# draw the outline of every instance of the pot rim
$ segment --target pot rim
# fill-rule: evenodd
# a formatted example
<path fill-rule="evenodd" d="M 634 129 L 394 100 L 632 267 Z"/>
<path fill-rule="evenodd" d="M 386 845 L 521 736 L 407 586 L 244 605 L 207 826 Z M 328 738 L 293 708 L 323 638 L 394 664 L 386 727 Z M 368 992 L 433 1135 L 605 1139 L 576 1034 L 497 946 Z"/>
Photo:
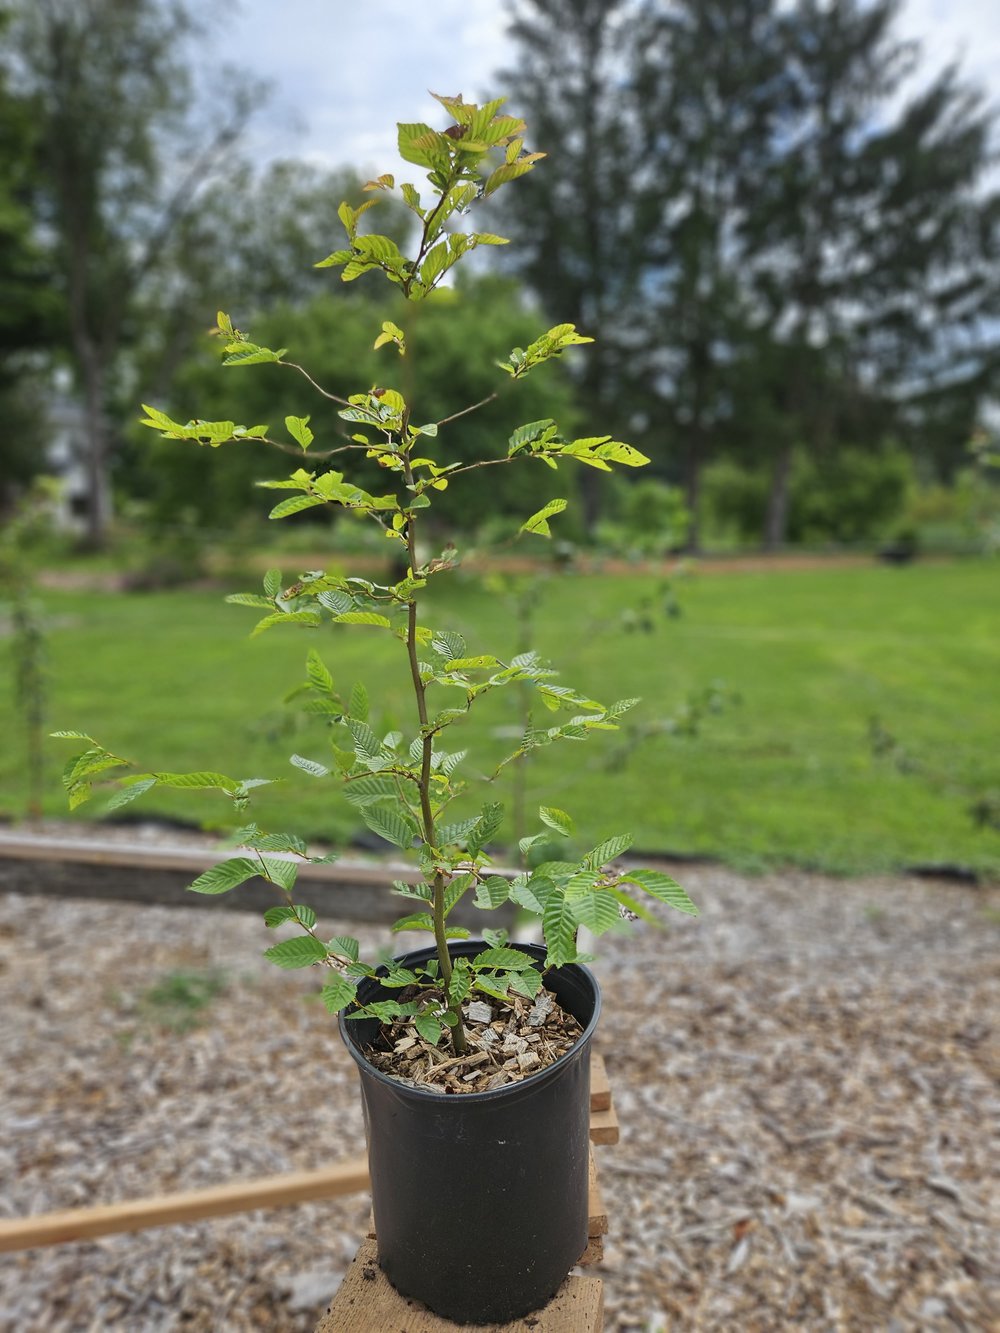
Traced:
<path fill-rule="evenodd" d="M 372 1064 L 349 1034 L 347 1009 L 338 1013 L 338 1025 L 342 1039 L 350 1055 L 365 1075 L 402 1094 L 439 1105 L 450 1103 L 454 1105 L 483 1104 L 531 1090 L 554 1077 L 572 1060 L 579 1057 L 579 1049 L 590 1044 L 601 1014 L 602 1002 L 600 985 L 592 972 L 583 963 L 571 963 L 550 970 L 560 973 L 575 973 L 591 986 L 594 998 L 593 1012 L 583 1032 L 570 1048 L 553 1063 L 517 1082 L 478 1092 L 450 1094 L 414 1086 L 384 1073 Z M 466 949 L 475 950 L 488 947 L 485 941 L 471 940 L 457 940 L 449 942 L 449 954 L 456 954 Z M 510 942 L 507 946 L 533 955 L 542 963 L 546 952 L 543 946 L 530 943 Z M 394 962 L 402 962 L 420 955 L 435 956 L 435 946 L 426 946 L 392 958 Z M 384 964 L 376 972 L 376 976 L 387 974 Z"/>

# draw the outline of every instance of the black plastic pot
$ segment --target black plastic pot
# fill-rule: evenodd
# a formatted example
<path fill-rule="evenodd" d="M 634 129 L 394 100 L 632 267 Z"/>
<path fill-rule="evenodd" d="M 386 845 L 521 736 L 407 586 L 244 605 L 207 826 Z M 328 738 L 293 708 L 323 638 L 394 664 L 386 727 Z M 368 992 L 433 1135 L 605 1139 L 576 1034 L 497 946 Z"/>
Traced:
<path fill-rule="evenodd" d="M 589 1074 L 590 1043 L 600 1013 L 600 992 L 595 977 L 581 965 L 569 965 L 546 974 L 546 985 L 584 1029 L 581 1039 L 555 1063 L 521 1082 L 486 1092 L 444 1095 L 399 1083 L 374 1068 L 362 1053 L 377 1040 L 378 1021 L 340 1018 L 340 1031 L 360 1071 L 380 1267 L 397 1290 L 457 1323 L 503 1323 L 522 1317 L 547 1303 L 586 1248 L 588 1232 Z M 362 1003 L 394 995 L 371 978 L 358 988 Z M 486 946 L 478 941 L 452 943 L 451 956 L 473 956 Z M 404 967 L 426 962 L 435 952 L 427 948 L 402 957 Z M 516 945 L 542 962 L 546 951 L 536 946 Z"/>

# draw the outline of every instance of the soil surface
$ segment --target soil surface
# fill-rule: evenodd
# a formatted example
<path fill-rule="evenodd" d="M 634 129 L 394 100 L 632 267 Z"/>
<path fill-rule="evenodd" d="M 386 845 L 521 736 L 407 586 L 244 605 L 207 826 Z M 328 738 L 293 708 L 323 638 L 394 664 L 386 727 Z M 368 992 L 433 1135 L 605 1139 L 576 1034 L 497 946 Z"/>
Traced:
<path fill-rule="evenodd" d="M 604 1008 L 595 1046 L 605 1054 L 622 1132 L 620 1145 L 596 1150 L 611 1225 L 603 1267 L 609 1330 L 828 1331 L 897 1333 L 995 1329 L 1000 1326 L 998 1016 L 1000 1012 L 1000 891 L 914 879 L 844 881 L 796 873 L 754 878 L 700 865 L 676 871 L 703 912 L 697 920 L 662 912 L 670 932 L 643 928 L 599 942 Z M 271 938 L 257 919 L 241 914 L 74 901 L 52 903 L 13 893 L 0 902 L 0 1124 L 0 1213 L 13 1216 L 138 1197 L 334 1163 L 364 1151 L 355 1069 L 321 1004 L 304 999 L 316 989 L 311 973 L 281 973 L 260 957 Z M 156 1333 L 163 1331 L 311 1333 L 367 1229 L 369 1196 L 358 1196 L 0 1257 L 0 1329 L 5 1333 Z M 323 927 L 384 943 L 384 934 L 332 920 Z"/>

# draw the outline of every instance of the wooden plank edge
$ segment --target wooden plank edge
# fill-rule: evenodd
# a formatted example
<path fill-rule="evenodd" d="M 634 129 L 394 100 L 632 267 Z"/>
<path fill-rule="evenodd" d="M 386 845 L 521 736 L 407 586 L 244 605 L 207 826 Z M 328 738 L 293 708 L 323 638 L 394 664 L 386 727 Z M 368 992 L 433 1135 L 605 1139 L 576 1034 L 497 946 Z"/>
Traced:
<path fill-rule="evenodd" d="M 214 1217 L 325 1199 L 366 1190 L 370 1186 L 366 1156 L 323 1169 L 287 1173 L 277 1176 L 93 1207 L 67 1210 L 25 1218 L 0 1220 L 0 1253 L 91 1239 L 99 1236 L 198 1221 Z"/>
<path fill-rule="evenodd" d="M 603 1056 L 598 1053 L 592 1053 L 590 1067 L 590 1106 L 592 1111 L 608 1110 L 611 1106 L 611 1089 Z"/>

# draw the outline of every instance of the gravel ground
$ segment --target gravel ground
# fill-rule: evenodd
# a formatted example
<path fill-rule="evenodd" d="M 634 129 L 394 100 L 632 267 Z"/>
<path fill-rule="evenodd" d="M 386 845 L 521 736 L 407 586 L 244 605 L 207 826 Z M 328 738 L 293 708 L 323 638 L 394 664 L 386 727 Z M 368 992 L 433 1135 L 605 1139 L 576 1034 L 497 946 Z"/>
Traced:
<path fill-rule="evenodd" d="M 604 1267 L 608 1330 L 899 1330 L 1000 1330 L 997 1192 L 1000 1103 L 995 1018 L 1000 1009 L 1000 891 L 904 879 L 842 881 L 795 873 L 752 878 L 700 866 L 681 876 L 704 912 L 696 922 L 671 916 L 669 934 L 646 929 L 602 941 L 599 971 L 606 1004 L 597 1046 L 606 1056 L 623 1132 L 619 1146 L 597 1150 L 611 1226 Z M 304 1001 L 312 978 L 278 972 L 260 958 L 265 928 L 251 915 L 79 902 L 52 903 L 8 893 L 0 911 L 2 1120 L 0 1213 L 11 1216 L 115 1200 L 328 1164 L 363 1151 L 363 1131 L 352 1066 L 322 1008 Z M 312 1331 L 366 1229 L 368 1198 L 352 1198 L 0 1257 L 0 1330 L 18 1333 Z M 142 998 L 165 975 L 208 975 L 221 968 L 226 986 L 199 1014 L 209 1025 L 177 1032 L 173 1018 L 191 1011 Z M 331 921 L 330 934 L 358 928 Z"/>

